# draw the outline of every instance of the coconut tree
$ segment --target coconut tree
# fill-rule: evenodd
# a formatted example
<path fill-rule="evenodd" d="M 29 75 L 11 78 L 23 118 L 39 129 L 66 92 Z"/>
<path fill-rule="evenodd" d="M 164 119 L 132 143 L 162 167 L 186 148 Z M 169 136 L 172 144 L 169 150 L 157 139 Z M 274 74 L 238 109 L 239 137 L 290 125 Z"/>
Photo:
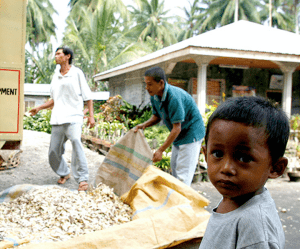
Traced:
<path fill-rule="evenodd" d="M 205 12 L 206 8 L 202 6 L 206 3 L 208 3 L 208 1 L 193 0 L 195 1 L 193 3 L 189 2 L 189 8 L 185 7 L 181 9 L 185 12 L 185 17 L 181 18 L 179 18 L 178 22 L 178 26 L 180 26 L 180 31 L 178 37 L 177 35 L 177 40 L 180 41 L 194 36 L 199 34 L 199 29 L 204 21 L 206 17 Z"/>
<path fill-rule="evenodd" d="M 300 5 L 300 0 L 294 0 L 292 4 L 290 5 L 292 8 L 292 13 L 294 18 L 295 28 L 295 33 L 299 34 L 299 21 Z"/>
<path fill-rule="evenodd" d="M 129 6 L 132 15 L 133 23 L 131 31 L 137 35 L 141 41 L 146 41 L 148 36 L 160 43 L 164 46 L 168 46 L 177 42 L 175 35 L 172 31 L 174 27 L 169 21 L 172 17 L 167 17 L 168 10 L 164 12 L 164 0 L 161 1 L 157 0 L 135 0 L 137 7 Z"/>
<path fill-rule="evenodd" d="M 50 37 L 55 36 L 55 29 L 56 27 L 53 21 L 52 17 L 54 13 L 57 13 L 50 1 L 51 0 L 28 0 L 26 18 L 26 39 L 34 50 L 36 46 L 41 43 L 46 43 L 50 41 Z"/>
<path fill-rule="evenodd" d="M 258 12 L 257 8 L 261 6 L 260 1 L 258 0 L 241 0 L 237 1 L 229 0 L 211 0 L 209 6 L 206 11 L 207 18 L 203 23 L 201 27 L 202 31 L 209 28 L 209 26 L 213 28 L 220 26 L 226 25 L 235 21 L 235 15 L 240 20 L 246 20 L 258 23 L 260 23 L 260 16 Z M 238 16 L 237 15 L 238 12 Z"/>
<path fill-rule="evenodd" d="M 288 30 L 289 31 L 293 31 L 294 29 L 293 17 L 289 9 L 288 1 L 284 0 L 264 0 L 264 6 L 261 12 L 260 11 L 262 21 L 269 21 L 270 26 L 279 28 L 280 29 Z"/>
<path fill-rule="evenodd" d="M 30 51 L 26 51 L 25 56 L 26 60 L 25 73 L 25 82 L 29 83 L 44 84 L 50 84 L 53 75 L 56 67 L 52 46 L 50 43 L 43 51 L 36 51 L 33 53 L 28 52 Z"/>
<path fill-rule="evenodd" d="M 290 13 L 292 21 L 294 25 L 294 32 L 298 34 L 299 34 L 299 22 L 300 4 L 300 0 L 289 0 L 286 2 L 285 9 L 288 13 Z"/>
<path fill-rule="evenodd" d="M 119 22 L 120 20 L 116 17 L 114 7 L 104 2 L 101 8 L 92 11 L 87 8 L 82 8 L 81 12 L 82 18 L 80 24 L 80 28 L 78 28 L 78 21 L 71 17 L 67 18 L 67 25 L 64 40 L 64 44 L 68 45 L 73 48 L 76 55 L 75 58 L 75 64 L 78 64 L 82 68 L 85 73 L 90 85 L 93 86 L 92 76 L 100 72 L 134 59 L 146 54 L 145 50 L 142 46 L 142 44 L 136 42 L 127 37 L 123 27 Z"/>
<path fill-rule="evenodd" d="M 92 12 L 97 11 L 95 10 L 99 10 L 103 7 L 104 3 L 106 7 L 113 8 L 118 18 L 122 18 L 124 22 L 124 20 L 128 21 L 129 16 L 129 12 L 124 4 L 122 0 L 108 0 L 110 1 L 104 0 L 70 0 L 69 5 L 71 8 L 70 13 L 70 17 L 74 19 L 79 27 L 82 21 L 82 15 L 84 15 L 84 10 L 87 9 Z"/>

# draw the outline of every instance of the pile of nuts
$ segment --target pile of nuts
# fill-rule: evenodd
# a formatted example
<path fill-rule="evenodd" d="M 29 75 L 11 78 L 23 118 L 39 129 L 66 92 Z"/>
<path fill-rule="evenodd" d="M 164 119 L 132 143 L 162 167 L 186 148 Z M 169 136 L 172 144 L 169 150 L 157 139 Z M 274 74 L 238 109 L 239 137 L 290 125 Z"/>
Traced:
<path fill-rule="evenodd" d="M 37 188 L 26 193 L 10 202 L 0 203 L 0 233 L 3 237 L 12 238 L 27 239 L 33 242 L 63 241 L 77 236 L 104 229 L 109 227 L 131 221 L 132 212 L 131 208 L 122 202 L 119 197 L 114 194 L 112 189 L 103 184 L 99 184 L 97 187 L 91 190 L 86 193 L 82 191 L 73 191 L 56 186 Z"/>

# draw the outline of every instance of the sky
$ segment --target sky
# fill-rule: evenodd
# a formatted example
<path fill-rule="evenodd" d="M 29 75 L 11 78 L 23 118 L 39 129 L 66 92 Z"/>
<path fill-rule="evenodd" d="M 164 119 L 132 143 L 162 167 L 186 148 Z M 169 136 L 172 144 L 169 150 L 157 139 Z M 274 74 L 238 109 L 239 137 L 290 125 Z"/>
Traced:
<path fill-rule="evenodd" d="M 67 17 L 70 10 L 69 5 L 68 7 L 69 0 L 50 0 L 54 8 L 58 13 L 58 15 L 54 14 L 53 18 L 57 28 L 56 30 L 57 40 L 54 38 L 51 39 L 51 43 L 53 44 L 53 49 L 55 50 L 61 43 L 63 37 L 63 33 L 66 26 L 66 24 L 65 20 Z M 177 7 L 189 7 L 189 1 L 187 0 L 165 0 L 165 8 L 170 10 L 169 14 L 172 15 L 177 15 L 184 16 L 184 12 Z M 124 4 L 127 5 L 131 4 L 134 2 L 131 0 L 123 0 Z"/>

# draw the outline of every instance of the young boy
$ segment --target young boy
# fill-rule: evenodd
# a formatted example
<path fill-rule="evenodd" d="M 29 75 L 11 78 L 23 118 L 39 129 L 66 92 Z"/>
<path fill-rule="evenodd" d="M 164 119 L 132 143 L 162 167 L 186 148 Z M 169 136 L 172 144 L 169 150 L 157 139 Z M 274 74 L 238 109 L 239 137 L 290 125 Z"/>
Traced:
<path fill-rule="evenodd" d="M 274 179 L 282 175 L 288 163 L 287 159 L 283 157 L 289 135 L 289 121 L 285 114 L 271 105 L 267 100 L 257 97 L 238 97 L 229 100 L 219 106 L 209 119 L 206 130 L 204 151 L 210 180 L 223 197 L 218 206 L 214 209 L 199 249 L 238 248 L 252 249 L 273 248 L 284 249 L 285 239 L 283 229 L 273 200 L 269 192 L 264 186 L 268 179 Z"/>

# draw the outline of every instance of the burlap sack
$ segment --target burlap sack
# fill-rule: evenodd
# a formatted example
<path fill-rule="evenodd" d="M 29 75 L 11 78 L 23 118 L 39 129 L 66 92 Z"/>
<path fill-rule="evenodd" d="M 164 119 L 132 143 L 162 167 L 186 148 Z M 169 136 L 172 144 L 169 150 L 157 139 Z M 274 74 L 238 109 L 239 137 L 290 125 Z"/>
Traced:
<path fill-rule="evenodd" d="M 135 133 L 132 129 L 127 134 L 118 141 L 109 151 L 103 162 L 98 169 L 97 174 L 95 178 L 95 184 L 96 186 L 101 182 L 105 184 L 114 189 L 114 192 L 119 196 L 127 192 L 136 181 L 140 178 L 144 171 L 148 166 L 152 164 L 152 158 L 153 154 L 141 130 L 139 130 Z"/>

